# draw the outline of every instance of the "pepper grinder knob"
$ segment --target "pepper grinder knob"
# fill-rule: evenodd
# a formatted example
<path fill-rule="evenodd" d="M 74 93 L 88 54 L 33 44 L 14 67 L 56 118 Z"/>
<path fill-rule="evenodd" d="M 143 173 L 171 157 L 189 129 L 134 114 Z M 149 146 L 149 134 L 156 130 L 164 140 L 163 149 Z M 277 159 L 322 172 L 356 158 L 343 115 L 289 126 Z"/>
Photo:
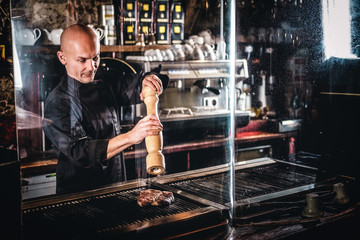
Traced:
<path fill-rule="evenodd" d="M 163 143 L 163 136 L 161 130 L 157 135 L 147 136 L 145 139 L 145 143 L 148 154 L 146 158 L 146 164 L 147 172 L 152 175 L 158 175 L 162 174 L 165 170 L 165 161 L 164 157 L 162 153 Z M 144 98 L 144 102 L 146 106 L 147 111 L 147 115 L 154 115 L 158 118 L 158 112 L 157 107 L 159 99 L 157 93 L 151 87 L 145 86 L 142 91 Z"/>

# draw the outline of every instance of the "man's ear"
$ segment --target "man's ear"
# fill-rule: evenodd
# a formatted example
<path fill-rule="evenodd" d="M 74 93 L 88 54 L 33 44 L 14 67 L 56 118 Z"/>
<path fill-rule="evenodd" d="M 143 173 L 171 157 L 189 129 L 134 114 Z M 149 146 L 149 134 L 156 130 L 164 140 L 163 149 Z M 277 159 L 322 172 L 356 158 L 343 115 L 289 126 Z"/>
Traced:
<path fill-rule="evenodd" d="M 66 58 L 63 52 L 62 51 L 58 51 L 57 54 L 59 61 L 64 65 L 66 65 Z"/>

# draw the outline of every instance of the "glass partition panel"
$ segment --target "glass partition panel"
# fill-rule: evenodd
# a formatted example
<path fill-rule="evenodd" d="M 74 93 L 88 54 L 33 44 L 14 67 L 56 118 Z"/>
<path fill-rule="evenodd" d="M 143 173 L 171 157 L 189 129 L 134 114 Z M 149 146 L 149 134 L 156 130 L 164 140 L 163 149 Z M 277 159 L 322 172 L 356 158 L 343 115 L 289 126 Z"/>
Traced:
<path fill-rule="evenodd" d="M 25 234 L 32 234 L 33 229 L 41 228 L 33 219 L 33 214 L 39 214 L 45 218 L 52 211 L 74 214 L 85 221 L 95 221 L 94 230 L 98 234 L 107 234 L 115 229 L 132 233 L 145 224 L 160 227 L 175 224 L 183 225 L 185 212 L 188 229 L 182 228 L 168 234 L 181 234 L 177 231 L 194 231 L 198 228 L 226 227 L 231 216 L 233 200 L 234 141 L 235 129 L 246 126 L 250 119 L 250 111 L 243 109 L 235 109 L 237 84 L 248 78 L 248 63 L 246 59 L 235 56 L 235 1 L 177 1 L 121 0 L 115 1 L 12 1 L 12 25 L 18 145 L 19 159 L 21 163 L 23 207 Z M 71 229 L 79 224 L 75 222 L 63 223 Z M 94 209 L 84 215 L 81 207 Z M 161 220 L 151 219 L 153 214 L 159 214 Z M 79 227 L 74 234 L 86 234 Z M 54 217 L 54 222 L 62 221 L 56 213 Z"/>
<path fill-rule="evenodd" d="M 353 109 L 354 104 L 358 104 L 359 83 L 358 70 L 359 63 L 358 38 L 359 1 L 338 1 L 334 0 L 314 1 L 301 0 L 275 1 L 237 1 L 236 16 L 237 58 L 246 60 L 248 64 L 249 77 L 236 83 L 236 109 L 250 111 L 251 119 L 247 126 L 236 129 L 235 142 L 235 205 L 240 209 L 234 219 L 241 221 L 259 221 L 251 214 L 260 213 L 256 215 L 261 223 L 266 218 L 265 214 L 266 204 L 273 204 L 274 208 L 278 207 L 275 199 L 282 197 L 282 201 L 295 201 L 294 193 L 299 194 L 304 201 L 306 197 L 301 195 L 308 187 L 321 181 L 320 173 L 302 175 L 302 170 L 293 166 L 311 167 L 332 172 L 355 176 L 359 175 L 356 164 L 351 155 L 356 156 L 355 150 L 358 143 L 357 136 L 359 129 Z M 246 170 L 246 175 L 236 167 L 250 165 L 255 166 Z M 300 215 L 300 211 L 290 216 L 307 216 L 305 209 Z"/>
<path fill-rule="evenodd" d="M 16 100 L 16 121 L 19 159 L 21 163 L 24 239 L 33 239 L 39 232 L 46 236 L 58 232 L 60 239 L 115 236 L 146 238 L 176 238 L 210 230 L 227 235 L 230 226 L 235 227 L 232 235 L 249 237 L 258 234 L 257 226 L 284 224 L 287 220 L 300 224 L 304 218 L 326 216 L 323 220 L 329 220 L 341 201 L 348 203 L 347 197 L 337 200 L 332 195 L 344 185 L 349 189 L 357 189 L 353 183 L 360 175 L 353 157 L 357 155 L 359 128 L 356 109 L 359 99 L 359 2 L 354 0 L 246 0 L 242 1 L 172 0 L 111 0 L 103 1 L 11 1 L 11 19 Z M 321 199 L 326 206 L 323 210 L 311 211 L 305 205 Z"/>
<path fill-rule="evenodd" d="M 272 157 L 289 160 L 298 160 L 297 155 L 300 149 L 307 151 L 325 151 L 327 139 L 324 130 L 320 125 L 326 123 L 331 117 L 322 115 L 324 111 L 324 92 L 334 92 L 338 85 L 348 85 L 337 79 L 341 76 L 330 78 L 334 70 L 334 63 L 342 66 L 335 71 L 345 78 L 351 79 L 356 77 L 356 73 L 349 73 L 345 77 L 344 72 L 352 64 L 356 64 L 358 51 L 358 18 L 356 12 L 359 6 L 357 1 L 325 1 L 237 1 L 237 38 L 238 42 L 237 57 L 247 59 L 249 67 L 249 78 L 239 83 L 237 89 L 237 108 L 251 111 L 251 120 L 247 128 L 237 129 L 237 137 L 240 142 L 237 161 L 245 161 L 254 157 Z M 356 87 L 349 83 L 345 92 L 357 92 Z M 255 144 L 249 142 L 254 138 L 258 139 Z M 279 134 L 287 136 L 275 140 Z M 306 143 L 305 139 L 310 140 L 312 144 Z M 354 124 L 350 123 L 351 128 L 356 128 Z M 350 135 L 351 130 L 342 137 Z M 337 89 L 341 93 L 346 89 Z M 267 142 L 268 137 L 273 140 Z M 340 121 L 336 123 L 343 125 Z"/>

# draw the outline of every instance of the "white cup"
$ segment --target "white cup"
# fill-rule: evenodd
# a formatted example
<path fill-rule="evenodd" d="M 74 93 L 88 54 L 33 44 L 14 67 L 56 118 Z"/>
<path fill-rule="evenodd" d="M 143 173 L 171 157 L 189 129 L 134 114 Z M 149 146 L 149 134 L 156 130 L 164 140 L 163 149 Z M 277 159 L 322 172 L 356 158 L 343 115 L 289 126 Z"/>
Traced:
<path fill-rule="evenodd" d="M 167 56 L 167 60 L 170 61 L 174 61 L 175 59 L 174 53 L 173 53 L 171 49 L 166 49 L 165 52 Z"/>
<path fill-rule="evenodd" d="M 192 55 L 192 58 L 195 60 L 205 60 L 205 57 L 203 52 L 200 47 L 201 46 L 196 46 L 194 51 Z"/>
<path fill-rule="evenodd" d="M 210 30 L 203 30 L 205 31 L 201 31 L 198 35 L 199 37 L 203 37 L 204 39 L 204 43 L 207 44 L 211 45 L 214 44 L 214 40 L 212 39 L 212 35 Z"/>
<path fill-rule="evenodd" d="M 155 49 L 154 52 L 156 62 L 157 61 L 163 61 L 163 56 L 160 50 L 159 49 Z"/>

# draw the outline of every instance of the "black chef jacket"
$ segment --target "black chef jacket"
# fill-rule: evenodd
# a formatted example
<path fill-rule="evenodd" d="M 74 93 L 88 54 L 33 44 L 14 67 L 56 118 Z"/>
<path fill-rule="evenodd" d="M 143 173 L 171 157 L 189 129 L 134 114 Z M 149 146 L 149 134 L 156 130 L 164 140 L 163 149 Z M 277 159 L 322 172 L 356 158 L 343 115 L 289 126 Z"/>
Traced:
<path fill-rule="evenodd" d="M 110 159 L 106 160 L 107 148 L 110 139 L 120 134 L 119 107 L 140 102 L 141 83 L 145 74 L 134 75 L 121 76 L 114 80 L 94 80 L 92 83 L 84 84 L 68 76 L 62 78 L 60 82 L 50 93 L 45 102 L 45 106 L 43 128 L 46 135 L 53 144 L 58 154 L 58 162 L 56 172 L 57 186 L 56 193 L 66 193 L 90 189 L 107 184 L 126 180 L 126 171 L 124 158 L 122 153 L 118 154 Z M 156 74 L 162 80 L 164 88 L 168 85 L 168 77 L 160 74 Z"/>

